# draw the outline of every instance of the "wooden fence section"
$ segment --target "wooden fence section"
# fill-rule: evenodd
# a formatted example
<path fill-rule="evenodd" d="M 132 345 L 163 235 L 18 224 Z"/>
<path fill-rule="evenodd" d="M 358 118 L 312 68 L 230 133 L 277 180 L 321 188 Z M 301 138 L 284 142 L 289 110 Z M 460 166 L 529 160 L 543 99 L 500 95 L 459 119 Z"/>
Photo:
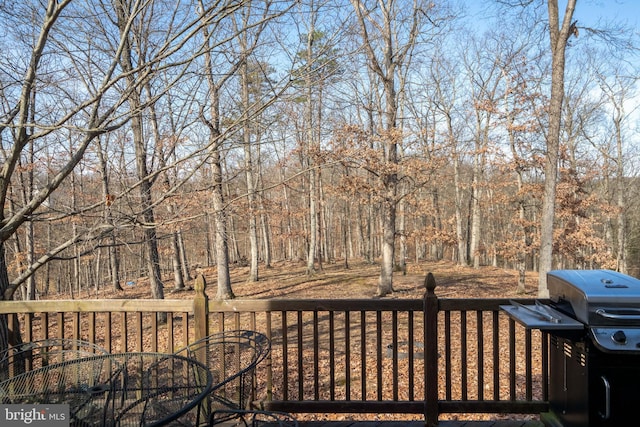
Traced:
<path fill-rule="evenodd" d="M 548 337 L 544 334 L 525 330 L 498 309 L 507 299 L 438 299 L 434 293 L 435 281 L 428 275 L 425 299 L 295 300 L 250 300 L 210 301 L 206 299 L 204 279 L 197 280 L 194 300 L 13 301 L 0 303 L 0 314 L 11 314 L 19 318 L 23 341 L 54 337 L 78 338 L 97 343 L 112 352 L 137 351 L 171 352 L 206 334 L 228 329 L 253 329 L 264 333 L 272 340 L 272 350 L 267 362 L 258 369 L 258 397 L 265 408 L 297 413 L 416 414 L 425 417 L 428 424 L 436 424 L 440 413 L 502 413 L 537 414 L 547 410 Z"/>

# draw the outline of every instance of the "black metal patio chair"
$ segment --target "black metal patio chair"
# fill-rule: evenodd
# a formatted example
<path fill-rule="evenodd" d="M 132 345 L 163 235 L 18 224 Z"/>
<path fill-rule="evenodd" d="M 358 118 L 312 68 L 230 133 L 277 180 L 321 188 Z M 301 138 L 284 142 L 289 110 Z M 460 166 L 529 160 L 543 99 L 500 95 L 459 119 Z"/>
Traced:
<path fill-rule="evenodd" d="M 201 425 L 199 405 L 208 394 L 213 383 L 211 374 L 207 367 L 194 359 L 174 354 L 152 353 L 124 353 L 109 356 L 121 366 L 121 372 L 110 391 L 111 395 L 109 403 L 113 408 L 107 408 L 104 425 L 119 427 L 136 427 L 175 426 L 188 427 Z"/>
<path fill-rule="evenodd" d="M 32 405 L 66 404 L 68 408 L 69 421 L 73 426 L 84 427 L 148 427 L 171 426 L 192 427 L 200 424 L 198 406 L 207 395 L 212 384 L 212 376 L 204 365 L 192 359 L 181 356 L 161 353 L 132 353 L 93 355 L 50 364 L 15 375 L 0 383 L 0 403 L 9 404 Z"/>
<path fill-rule="evenodd" d="M 256 379 L 255 375 L 256 367 L 268 356 L 270 349 L 270 340 L 263 334 L 255 331 L 245 330 L 233 330 L 213 334 L 195 342 L 176 352 L 195 359 L 206 365 L 212 373 L 214 384 L 208 397 L 201 406 L 202 414 L 208 425 L 212 425 L 235 420 L 242 424 L 256 426 L 260 424 L 263 419 L 284 420 L 294 418 L 287 414 L 271 413 L 264 411 L 255 411 L 252 407 L 252 401 L 255 396 Z M 283 426 L 292 425 L 284 423 Z"/>

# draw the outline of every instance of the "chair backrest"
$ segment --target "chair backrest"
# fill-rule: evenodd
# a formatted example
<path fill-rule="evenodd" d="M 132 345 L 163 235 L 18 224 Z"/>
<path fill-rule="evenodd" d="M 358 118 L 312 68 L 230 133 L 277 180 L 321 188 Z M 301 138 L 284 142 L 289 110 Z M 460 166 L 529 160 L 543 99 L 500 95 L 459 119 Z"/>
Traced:
<path fill-rule="evenodd" d="M 234 330 L 213 334 L 191 344 L 175 353 L 196 359 L 208 367 L 213 376 L 213 385 L 210 395 L 210 409 L 214 410 L 218 408 L 233 409 L 248 409 L 254 392 L 255 367 L 268 356 L 271 347 L 270 340 L 263 334 L 255 331 L 245 330 Z"/>
<path fill-rule="evenodd" d="M 54 362 L 14 374 L 0 382 L 0 402 L 8 404 L 52 404 L 65 403 L 69 404 L 69 415 L 73 424 L 78 420 L 76 412 L 85 408 L 85 404 L 91 403 L 91 408 L 101 408 L 105 406 L 105 399 L 109 394 L 113 378 L 119 375 L 120 367 L 112 365 L 106 357 L 111 357 L 107 354 L 94 355 L 63 360 L 58 359 Z M 86 425 L 81 423 L 75 425 Z"/>
<path fill-rule="evenodd" d="M 175 425 L 186 426 L 199 425 L 199 407 L 201 400 L 207 396 L 212 385 L 212 376 L 207 367 L 191 358 L 182 355 L 155 353 L 127 353 L 111 356 L 117 359 L 122 367 L 123 387 L 113 387 L 111 392 L 114 409 L 105 420 L 114 420 L 107 425 L 128 426 L 152 426 L 173 425 L 172 421 L 177 420 Z"/>
<path fill-rule="evenodd" d="M 11 347 L 0 353 L 0 381 L 25 372 L 54 364 L 86 357 L 109 354 L 107 350 L 93 343 L 81 340 L 62 338 L 51 338 L 47 339 L 24 343 Z"/>

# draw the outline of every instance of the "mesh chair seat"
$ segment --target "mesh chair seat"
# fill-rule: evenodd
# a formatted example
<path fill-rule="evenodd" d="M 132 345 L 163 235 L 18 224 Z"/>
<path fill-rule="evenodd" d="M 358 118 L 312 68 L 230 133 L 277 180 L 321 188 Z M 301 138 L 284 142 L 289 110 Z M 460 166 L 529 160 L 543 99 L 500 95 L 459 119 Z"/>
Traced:
<path fill-rule="evenodd" d="M 234 419 L 245 424 L 258 425 L 263 419 L 282 420 L 283 426 L 294 425 L 283 422 L 294 418 L 289 415 L 276 413 L 271 414 L 266 411 L 252 411 L 251 404 L 255 397 L 255 374 L 256 368 L 268 355 L 270 351 L 270 340 L 263 334 L 255 331 L 243 330 L 233 330 L 213 334 L 195 342 L 176 352 L 195 359 L 206 365 L 213 375 L 213 385 L 210 393 L 202 406 L 203 418 L 211 425 L 229 421 Z"/>

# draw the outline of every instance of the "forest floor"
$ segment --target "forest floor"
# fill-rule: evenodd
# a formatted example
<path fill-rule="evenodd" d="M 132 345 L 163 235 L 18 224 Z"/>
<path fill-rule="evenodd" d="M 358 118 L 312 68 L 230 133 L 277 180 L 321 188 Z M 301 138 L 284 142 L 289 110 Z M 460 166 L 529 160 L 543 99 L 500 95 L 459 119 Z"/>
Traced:
<path fill-rule="evenodd" d="M 307 275 L 305 262 L 275 262 L 270 269 L 260 265 L 258 282 L 248 282 L 249 267 L 235 266 L 231 269 L 232 288 L 237 298 L 252 299 L 285 298 L 297 299 L 318 298 L 373 298 L 376 293 L 380 269 L 379 265 L 354 260 L 349 263 L 349 268 L 344 268 L 344 261 L 323 265 L 314 275 Z M 399 272 L 394 273 L 394 292 L 384 298 L 421 298 L 425 292 L 424 282 L 427 273 L 432 272 L 436 280 L 436 295 L 445 298 L 487 298 L 536 297 L 538 273 L 528 272 L 526 278 L 526 295 L 516 294 L 518 271 L 487 266 L 476 269 L 457 265 L 447 261 L 433 262 L 408 263 L 406 275 Z M 111 289 L 91 289 L 75 296 L 79 298 L 150 298 L 148 283 L 146 277 L 127 282 L 122 292 L 115 292 Z M 193 274 L 194 278 L 198 274 L 204 275 L 207 283 L 207 294 L 214 299 L 216 292 L 216 269 L 211 267 L 197 269 Z M 170 277 L 165 279 L 165 298 L 192 298 L 192 281 L 188 283 L 186 290 L 174 291 Z"/>

